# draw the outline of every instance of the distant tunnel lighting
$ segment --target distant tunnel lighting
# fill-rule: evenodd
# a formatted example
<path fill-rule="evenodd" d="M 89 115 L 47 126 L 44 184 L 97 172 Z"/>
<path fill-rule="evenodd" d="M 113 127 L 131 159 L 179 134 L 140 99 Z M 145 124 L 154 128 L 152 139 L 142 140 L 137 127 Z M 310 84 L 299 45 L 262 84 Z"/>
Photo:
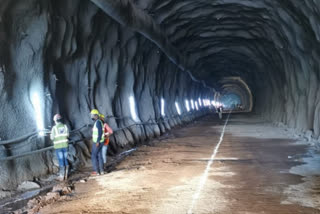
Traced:
<path fill-rule="evenodd" d="M 196 100 L 195 104 L 196 110 L 199 110 L 198 103 Z"/>
<path fill-rule="evenodd" d="M 161 100 L 161 115 L 164 116 L 165 116 L 165 102 L 163 98 Z"/>
<path fill-rule="evenodd" d="M 206 106 L 206 101 L 207 100 L 203 99 L 203 104 L 206 108 L 207 104 Z"/>
<path fill-rule="evenodd" d="M 215 107 L 219 106 L 218 105 L 218 102 L 214 101 L 212 101 L 212 105 Z"/>
<path fill-rule="evenodd" d="M 135 122 L 139 122 L 139 119 L 137 115 L 135 103 L 135 100 L 133 96 L 130 96 L 129 99 L 130 106 L 130 110 L 132 118 Z"/>
<path fill-rule="evenodd" d="M 194 111 L 194 102 L 191 98 L 191 107 Z"/>
<path fill-rule="evenodd" d="M 190 111 L 190 107 L 189 102 L 188 100 L 185 100 L 185 106 L 188 112 Z"/>
<path fill-rule="evenodd" d="M 175 103 L 176 109 L 179 115 L 181 115 L 181 111 L 178 103 L 176 101 Z"/>
<path fill-rule="evenodd" d="M 198 99 L 199 105 L 201 108 L 202 106 L 202 100 L 200 98 Z"/>
<path fill-rule="evenodd" d="M 211 105 L 210 100 L 206 99 L 204 99 L 203 102 L 204 106 L 208 107 L 209 106 Z"/>
<path fill-rule="evenodd" d="M 39 135 L 43 136 L 44 134 L 44 121 L 43 114 L 41 106 L 41 102 L 39 94 L 36 92 L 34 93 L 33 93 L 31 97 L 31 101 L 35 110 L 35 117 L 37 125 L 38 130 L 40 131 L 39 134 Z"/>

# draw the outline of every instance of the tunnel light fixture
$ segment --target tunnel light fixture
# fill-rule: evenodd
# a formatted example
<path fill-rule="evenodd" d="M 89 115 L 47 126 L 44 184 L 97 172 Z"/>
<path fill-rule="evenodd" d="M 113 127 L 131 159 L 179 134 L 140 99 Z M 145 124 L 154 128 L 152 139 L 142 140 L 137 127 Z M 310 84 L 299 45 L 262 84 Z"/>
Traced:
<path fill-rule="evenodd" d="M 190 111 L 190 107 L 189 102 L 188 100 L 185 100 L 185 106 L 188 112 Z"/>
<path fill-rule="evenodd" d="M 196 100 L 195 105 L 196 110 L 199 110 L 198 101 L 197 102 Z"/>
<path fill-rule="evenodd" d="M 194 104 L 194 100 L 192 98 L 191 101 L 190 100 L 191 103 L 191 107 L 193 111 L 195 107 Z"/>
<path fill-rule="evenodd" d="M 203 99 L 203 105 L 206 107 L 207 106 L 206 101 L 207 100 Z"/>
<path fill-rule="evenodd" d="M 199 105 L 201 108 L 202 106 L 202 100 L 200 98 L 198 99 Z"/>
<path fill-rule="evenodd" d="M 175 103 L 176 109 L 179 115 L 181 115 L 181 111 L 178 103 L 176 101 Z"/>
<path fill-rule="evenodd" d="M 212 105 L 216 108 L 220 106 L 220 103 L 216 101 L 212 101 Z"/>
<path fill-rule="evenodd" d="M 161 98 L 161 115 L 164 116 L 165 116 L 165 102 L 163 98 Z"/>
<path fill-rule="evenodd" d="M 211 104 L 209 99 L 204 99 L 203 102 L 205 107 L 209 107 Z"/>
<path fill-rule="evenodd" d="M 135 100 L 133 96 L 131 96 L 129 97 L 130 111 L 132 118 L 135 122 L 139 122 L 140 121 L 137 115 L 136 109 Z"/>
<path fill-rule="evenodd" d="M 31 96 L 31 101 L 35 111 L 35 117 L 37 125 L 37 129 L 39 130 L 39 134 L 40 136 L 44 136 L 45 135 L 44 130 L 44 121 L 42 109 L 41 100 L 39 94 L 40 93 L 34 92 Z"/>

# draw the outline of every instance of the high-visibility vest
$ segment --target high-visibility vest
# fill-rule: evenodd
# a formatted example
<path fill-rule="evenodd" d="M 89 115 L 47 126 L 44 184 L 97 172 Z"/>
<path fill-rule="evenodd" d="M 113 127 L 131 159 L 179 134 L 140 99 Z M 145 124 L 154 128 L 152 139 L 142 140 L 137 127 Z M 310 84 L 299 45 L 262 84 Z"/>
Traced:
<path fill-rule="evenodd" d="M 107 123 L 104 123 L 104 127 L 102 128 L 104 128 L 105 136 L 105 140 L 104 145 L 108 145 L 110 141 L 109 136 L 107 136 L 107 133 L 109 133 L 109 135 L 113 134 L 113 131 Z"/>
<path fill-rule="evenodd" d="M 68 148 L 68 140 L 69 134 L 68 127 L 65 125 L 61 123 L 55 125 L 52 130 L 54 138 L 53 139 L 54 149 Z"/>
<path fill-rule="evenodd" d="M 104 135 L 105 135 L 102 121 L 101 120 L 97 120 L 94 125 L 93 127 L 92 134 L 92 139 L 94 143 L 97 143 L 99 132 L 98 133 L 97 123 L 100 123 L 101 124 L 102 132 L 100 143 L 104 143 L 105 139 Z"/>

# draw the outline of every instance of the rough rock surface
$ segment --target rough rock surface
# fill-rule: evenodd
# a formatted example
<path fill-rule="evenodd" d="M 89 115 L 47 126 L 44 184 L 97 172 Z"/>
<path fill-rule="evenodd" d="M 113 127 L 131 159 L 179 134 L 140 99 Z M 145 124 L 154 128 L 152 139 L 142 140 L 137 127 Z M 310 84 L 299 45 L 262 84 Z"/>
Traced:
<path fill-rule="evenodd" d="M 206 112 L 178 117 L 174 102 L 179 102 L 183 112 L 187 112 L 183 100 L 211 97 L 213 92 L 201 83 L 193 81 L 188 72 L 198 79 L 213 87 L 220 95 L 237 94 L 245 105 L 247 110 L 253 110 L 268 120 L 282 123 L 301 132 L 312 131 L 312 137 L 317 139 L 320 135 L 320 100 L 319 73 L 320 45 L 319 4 L 313 0 L 292 1 L 288 0 L 263 0 L 259 1 L 243 0 L 216 0 L 212 1 L 170 0 L 123 0 L 118 2 L 126 6 L 122 14 L 129 17 L 130 22 L 120 24 L 95 5 L 98 0 L 54 0 L 0 0 L 0 139 L 5 140 L 22 136 L 37 129 L 36 105 L 41 107 L 45 128 L 50 128 L 52 115 L 57 112 L 62 113 L 71 129 L 76 129 L 91 122 L 88 113 L 91 108 L 97 108 L 107 115 L 121 118 L 110 117 L 108 121 L 114 130 L 134 124 L 131 118 L 129 106 L 129 97 L 134 95 L 140 122 L 160 120 L 160 98 L 166 99 L 166 116 L 172 118 L 157 125 L 134 126 L 116 133 L 112 139 L 109 153 L 114 154 L 124 148 L 133 146 L 137 143 L 159 135 L 172 127 L 189 120 Z M 20 182 L 54 171 L 51 151 L 0 163 L 0 189 L 6 190 L 15 188 Z M 49 146 L 50 142 L 46 140 L 33 138 L 13 145 L 0 145 L 0 156 L 5 157 L 19 154 Z M 89 157 L 90 141 L 84 140 L 70 147 L 70 159 L 74 167 L 82 166 Z M 83 129 L 77 135 L 71 136 L 75 140 L 91 135 L 88 129 Z M 39 105 L 32 104 L 33 93 L 38 93 L 41 100 Z M 146 16 L 146 25 L 135 20 Z M 134 16 L 133 11 L 138 11 L 142 16 Z M 134 30 L 130 26 L 141 23 Z M 240 79 L 247 84 L 242 84 Z"/>
<path fill-rule="evenodd" d="M 89 113 L 92 108 L 97 108 L 103 113 L 110 117 L 107 121 L 114 130 L 129 126 L 137 122 L 132 120 L 129 105 L 129 97 L 134 95 L 138 117 L 141 122 L 164 121 L 159 124 L 152 124 L 141 126 L 135 126 L 116 132 L 112 138 L 109 154 L 114 154 L 122 149 L 134 146 L 138 143 L 157 136 L 174 126 L 190 120 L 205 113 L 190 114 L 179 117 L 174 103 L 179 101 L 182 112 L 186 112 L 184 105 L 185 99 L 207 98 L 213 92 L 200 83 L 193 81 L 187 73 L 182 71 L 163 54 L 157 46 L 147 39 L 113 20 L 89 1 L 74 0 L 70 1 L 28 0 L 7 1 L 1 0 L 0 39 L 1 44 L 0 99 L 1 107 L 0 122 L 0 134 L 1 140 L 13 139 L 37 130 L 38 115 L 36 111 L 37 107 L 32 101 L 34 94 L 38 92 L 40 99 L 39 106 L 44 122 L 45 127 L 50 129 L 53 114 L 60 112 L 71 129 L 78 129 L 84 125 L 92 123 Z M 0 166 L 0 189 L 10 190 L 16 188 L 18 184 L 25 180 L 31 180 L 35 177 L 55 171 L 53 153 L 51 151 L 8 161 L 1 161 Z M 0 147 L 1 158 L 25 153 L 46 147 L 51 145 L 51 141 L 35 138 Z M 90 159 L 90 141 L 85 140 L 69 147 L 70 154 L 69 158 L 73 167 L 80 167 Z M 81 132 L 71 136 L 72 140 L 78 140 L 90 136 L 90 129 L 84 128 Z M 162 121 L 160 111 L 160 98 L 165 100 L 165 107 L 166 116 L 170 118 Z"/>
<path fill-rule="evenodd" d="M 34 182 L 26 181 L 24 182 L 18 186 L 17 190 L 19 191 L 23 191 L 35 189 L 39 189 L 40 187 L 40 185 Z"/>

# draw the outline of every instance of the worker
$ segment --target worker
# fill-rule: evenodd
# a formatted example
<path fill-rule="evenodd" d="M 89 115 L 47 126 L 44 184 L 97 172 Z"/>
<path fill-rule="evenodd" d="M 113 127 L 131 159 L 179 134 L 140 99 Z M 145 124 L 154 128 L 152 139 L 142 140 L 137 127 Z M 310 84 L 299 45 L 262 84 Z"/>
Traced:
<path fill-rule="evenodd" d="M 92 161 L 93 169 L 92 175 L 100 175 L 104 174 L 103 166 L 102 149 L 105 139 L 104 134 L 103 123 L 100 119 L 99 117 L 100 113 L 97 109 L 93 109 L 91 112 L 91 117 L 94 122 L 94 124 L 92 132 L 92 142 L 93 140 L 92 148 L 92 152 L 91 157 Z"/>
<path fill-rule="evenodd" d="M 56 114 L 53 119 L 55 123 L 51 131 L 50 139 L 53 141 L 54 147 L 59 163 L 59 176 L 58 180 L 63 181 L 63 180 L 67 180 L 69 171 L 69 166 L 67 156 L 68 158 L 68 144 L 69 130 L 67 126 L 62 122 L 62 117 L 60 114 Z"/>
<path fill-rule="evenodd" d="M 113 133 L 113 131 L 110 127 L 105 121 L 105 116 L 102 114 L 100 114 L 100 118 L 103 123 L 104 123 L 104 127 L 105 139 L 104 145 L 102 149 L 102 155 L 104 164 L 108 163 L 107 162 L 107 154 L 108 146 L 110 141 L 110 137 Z"/>
<path fill-rule="evenodd" d="M 220 105 L 217 110 L 219 115 L 219 119 L 222 119 L 222 114 L 223 108 L 222 110 L 222 105 Z"/>

